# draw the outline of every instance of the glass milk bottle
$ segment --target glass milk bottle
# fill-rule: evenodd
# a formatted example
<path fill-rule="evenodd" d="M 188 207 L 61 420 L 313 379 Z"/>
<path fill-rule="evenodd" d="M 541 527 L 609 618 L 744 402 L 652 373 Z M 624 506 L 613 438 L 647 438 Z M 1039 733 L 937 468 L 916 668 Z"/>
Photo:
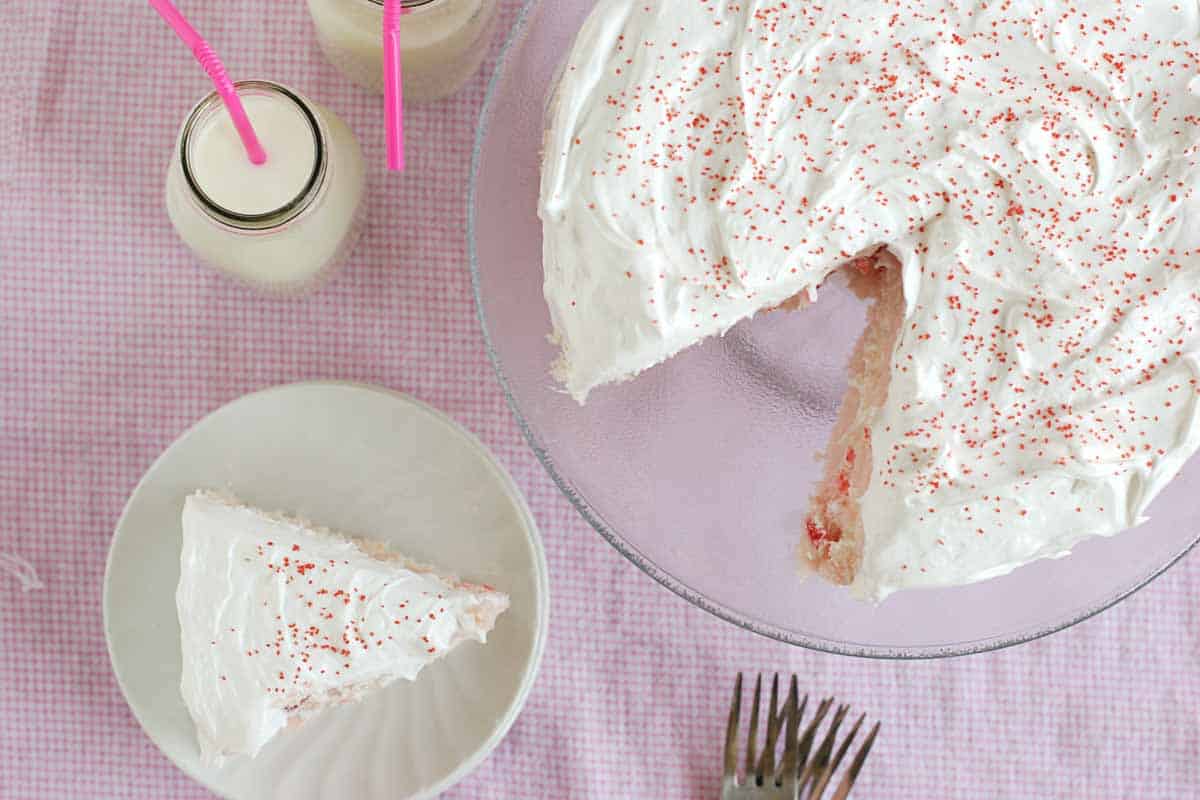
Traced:
<path fill-rule="evenodd" d="M 420 102 L 436 100 L 453 94 L 477 71 L 485 56 L 496 18 L 497 0 L 401 0 L 405 11 L 400 26 L 404 101 Z M 382 33 L 383 0 L 307 0 L 319 43 L 328 60 L 353 82 L 377 93 L 383 90 Z"/>
<path fill-rule="evenodd" d="M 263 165 L 252 165 L 220 97 L 215 92 L 197 104 L 185 121 L 167 173 L 166 200 L 168 214 L 178 234 L 201 261 L 255 287 L 272 292 L 291 293 L 311 288 L 337 266 L 355 242 L 364 182 L 364 163 L 357 140 L 340 118 L 282 85 L 265 81 L 244 81 L 234 84 L 268 159 Z"/>

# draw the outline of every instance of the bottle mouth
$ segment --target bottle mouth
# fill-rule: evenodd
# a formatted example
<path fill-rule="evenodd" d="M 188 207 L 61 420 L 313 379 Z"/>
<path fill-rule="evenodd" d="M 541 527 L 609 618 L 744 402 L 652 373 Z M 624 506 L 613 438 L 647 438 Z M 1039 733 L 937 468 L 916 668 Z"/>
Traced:
<path fill-rule="evenodd" d="M 327 170 L 327 153 L 325 137 L 317 117 L 305 101 L 286 87 L 270 81 L 249 80 L 235 82 L 234 86 L 238 93 L 262 93 L 283 97 L 294 105 L 310 128 L 314 145 L 313 167 L 299 191 L 292 199 L 277 208 L 258 213 L 245 213 L 230 209 L 217 202 L 205 192 L 197 178 L 190 152 L 190 145 L 197 126 L 211 114 L 222 112 L 222 100 L 215 91 L 198 103 L 186 120 L 180 136 L 179 151 L 184 180 L 203 210 L 211 217 L 229 226 L 244 230 L 264 230 L 276 227 L 293 219 L 309 207 L 322 187 Z"/>
<path fill-rule="evenodd" d="M 438 2 L 438 0 L 402 0 L 401 5 L 404 9 L 416 8 Z M 373 4 L 380 6 L 384 5 L 384 0 L 370 0 Z"/>

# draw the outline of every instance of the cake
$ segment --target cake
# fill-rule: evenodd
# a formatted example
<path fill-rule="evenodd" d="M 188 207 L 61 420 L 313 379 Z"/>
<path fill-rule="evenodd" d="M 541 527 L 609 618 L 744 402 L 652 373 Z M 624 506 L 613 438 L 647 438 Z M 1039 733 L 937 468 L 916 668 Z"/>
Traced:
<path fill-rule="evenodd" d="M 574 42 L 548 105 L 539 210 L 543 226 L 544 291 L 560 356 L 553 373 L 581 404 L 599 386 L 625 380 L 765 310 L 798 305 L 835 271 L 851 269 L 872 311 L 850 367 L 848 389 L 798 541 L 802 563 L 876 602 L 899 588 L 956 586 L 997 576 L 1036 559 L 1065 556 L 1080 539 L 1131 529 L 1200 443 L 1197 410 L 1200 300 L 1197 151 L 1200 146 L 1200 24 L 1193 6 L 1157 0 L 1139 3 L 957 0 L 795 0 L 754 3 L 730 0 L 600 0 Z"/>
<path fill-rule="evenodd" d="M 193 720 L 205 762 L 218 764 L 235 755 L 253 756 L 283 729 L 300 723 L 332 705 L 356 700 L 399 679 L 414 680 L 421 670 L 464 641 L 485 641 L 497 618 L 508 606 L 508 597 L 490 587 L 459 582 L 392 552 L 380 544 L 347 536 L 281 515 L 262 512 L 219 494 L 200 491 L 186 498 L 182 518 L 181 574 L 176 596 L 182 643 L 181 695 Z"/>

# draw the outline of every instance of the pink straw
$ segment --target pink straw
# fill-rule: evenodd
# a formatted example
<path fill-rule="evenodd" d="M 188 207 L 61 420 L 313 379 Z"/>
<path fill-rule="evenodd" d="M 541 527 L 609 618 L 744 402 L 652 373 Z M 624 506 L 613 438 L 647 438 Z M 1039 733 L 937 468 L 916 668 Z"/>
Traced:
<path fill-rule="evenodd" d="M 387 153 L 387 165 L 390 170 L 403 171 L 405 166 L 402 91 L 402 71 L 400 37 L 400 18 L 403 13 L 402 0 L 385 0 L 383 14 L 383 47 L 385 90 L 384 94 Z"/>
<path fill-rule="evenodd" d="M 149 0 L 150 4 L 172 28 L 183 42 L 188 46 L 211 79 L 226 108 L 243 143 L 250 161 L 257 165 L 265 163 L 267 156 L 256 135 L 234 86 L 219 58 L 209 45 L 187 21 L 170 0 Z"/>

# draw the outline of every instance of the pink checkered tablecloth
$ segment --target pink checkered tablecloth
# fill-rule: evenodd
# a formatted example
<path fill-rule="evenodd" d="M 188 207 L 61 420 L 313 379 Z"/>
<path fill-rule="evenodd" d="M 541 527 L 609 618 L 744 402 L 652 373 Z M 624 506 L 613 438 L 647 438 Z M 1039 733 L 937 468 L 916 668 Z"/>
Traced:
<path fill-rule="evenodd" d="M 191 422 L 244 392 L 301 379 L 348 379 L 402 389 L 444 410 L 483 437 L 524 491 L 543 531 L 551 572 L 553 611 L 542 674 L 519 721 L 495 753 L 449 795 L 458 798 L 715 797 L 723 721 L 731 677 L 737 669 L 796 670 L 812 691 L 837 693 L 886 722 L 858 793 L 862 798 L 1188 798 L 1200 796 L 1200 558 L 1191 557 L 1119 607 L 1056 636 L 1008 651 L 941 662 L 881 663 L 833 657 L 773 643 L 710 617 L 654 584 L 601 540 L 558 493 L 519 435 L 485 356 L 468 285 L 465 197 L 475 123 L 496 54 L 458 97 L 408 113 L 409 170 L 401 180 L 386 176 L 379 101 L 347 84 L 322 60 L 302 1 L 183 3 L 238 76 L 270 77 L 295 86 L 343 116 L 360 136 L 371 164 L 369 228 L 347 267 L 323 291 L 302 300 L 263 300 L 195 264 L 167 222 L 162 200 L 164 168 L 179 122 L 206 86 L 184 50 L 145 3 L 7 0 L 0 7 L 0 386 L 0 554 L 21 556 L 35 567 L 45 587 L 24 592 L 16 579 L 0 571 L 0 798 L 202 798 L 211 796 L 175 769 L 141 733 L 111 676 L 101 623 L 101 584 L 111 531 L 128 494 L 151 461 Z M 520 3 L 505 0 L 502 25 L 510 27 Z"/>

